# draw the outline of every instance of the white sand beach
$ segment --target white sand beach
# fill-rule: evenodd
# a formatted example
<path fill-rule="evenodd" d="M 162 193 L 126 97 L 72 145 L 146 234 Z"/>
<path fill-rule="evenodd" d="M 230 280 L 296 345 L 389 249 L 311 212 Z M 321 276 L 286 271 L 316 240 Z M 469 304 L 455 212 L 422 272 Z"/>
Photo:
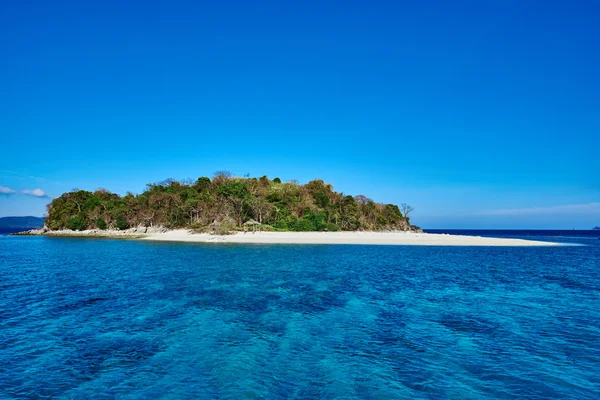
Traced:
<path fill-rule="evenodd" d="M 561 244 L 556 243 L 515 239 L 468 236 L 406 232 L 256 232 L 240 233 L 228 235 L 193 234 L 186 230 L 171 230 L 163 233 L 153 233 L 144 235 L 140 240 L 169 241 L 206 243 L 236 243 L 259 244 L 347 244 L 370 245 L 420 245 L 443 246 L 556 246 Z"/>
<path fill-rule="evenodd" d="M 566 244 L 531 240 L 456 235 L 407 232 L 274 232 L 257 232 L 237 233 L 229 235 L 217 235 L 206 233 L 196 234 L 186 229 L 170 230 L 160 227 L 155 228 L 134 228 L 122 231 L 116 230 L 86 230 L 82 231 L 60 230 L 56 231 L 34 230 L 21 233 L 28 236 L 108 238 L 179 242 L 207 243 L 272 244 L 343 244 L 376 245 L 465 246 L 560 246 Z"/>

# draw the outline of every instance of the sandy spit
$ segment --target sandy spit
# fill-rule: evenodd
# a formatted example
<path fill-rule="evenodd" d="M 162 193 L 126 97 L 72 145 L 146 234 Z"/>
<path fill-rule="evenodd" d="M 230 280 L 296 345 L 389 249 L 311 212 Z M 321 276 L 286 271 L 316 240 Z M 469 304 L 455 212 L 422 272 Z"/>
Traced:
<path fill-rule="evenodd" d="M 140 240 L 187 242 L 204 243 L 236 243 L 259 244 L 350 244 L 373 245 L 420 245 L 443 246 L 556 246 L 562 244 L 546 242 L 515 239 L 468 236 L 406 232 L 258 232 L 238 233 L 230 235 L 193 234 L 186 230 L 171 230 L 166 232 L 146 234 Z"/>
<path fill-rule="evenodd" d="M 474 246 L 557 246 L 565 244 L 529 240 L 441 234 L 435 234 L 408 232 L 256 232 L 238 233 L 230 235 L 195 234 L 185 229 L 177 230 L 168 230 L 164 228 L 149 228 L 137 229 L 133 228 L 125 231 L 110 230 L 62 231 L 31 230 L 20 234 L 25 235 L 56 237 L 100 237 L 122 239 L 203 243 L 278 244 L 343 244 L 376 245 Z"/>

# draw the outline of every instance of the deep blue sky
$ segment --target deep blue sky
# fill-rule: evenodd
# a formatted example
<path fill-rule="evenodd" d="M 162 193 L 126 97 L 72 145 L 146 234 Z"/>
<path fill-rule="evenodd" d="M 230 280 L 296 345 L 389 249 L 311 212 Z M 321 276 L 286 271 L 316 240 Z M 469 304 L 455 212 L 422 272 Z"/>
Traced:
<path fill-rule="evenodd" d="M 509 1 L 371 2 L 276 1 L 268 2 L 35 2 L 14 0 L 0 3 L 0 215 L 41 215 L 49 198 L 21 191 L 37 189 L 53 197 L 73 188 L 142 192 L 146 183 L 168 178 L 196 178 L 225 168 L 237 174 L 264 175 L 305 182 L 319 176 L 347 194 L 365 194 L 381 202 L 408 202 L 416 208 L 413 221 L 427 228 L 589 228 L 600 224 L 600 28 L 600 5 L 594 1 L 554 2 Z"/>

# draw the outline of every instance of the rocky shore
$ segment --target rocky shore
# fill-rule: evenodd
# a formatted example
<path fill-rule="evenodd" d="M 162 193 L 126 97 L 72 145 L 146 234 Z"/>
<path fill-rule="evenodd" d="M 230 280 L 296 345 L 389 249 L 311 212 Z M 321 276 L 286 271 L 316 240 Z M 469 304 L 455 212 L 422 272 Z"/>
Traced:
<path fill-rule="evenodd" d="M 166 233 L 170 230 L 166 228 L 162 227 L 142 227 L 132 228 L 125 230 L 120 230 L 108 229 L 106 230 L 94 229 L 78 231 L 70 230 L 50 230 L 46 227 L 15 233 L 11 235 L 16 236 L 36 236 L 59 237 L 103 237 L 126 238 L 139 238 L 151 235 Z"/>

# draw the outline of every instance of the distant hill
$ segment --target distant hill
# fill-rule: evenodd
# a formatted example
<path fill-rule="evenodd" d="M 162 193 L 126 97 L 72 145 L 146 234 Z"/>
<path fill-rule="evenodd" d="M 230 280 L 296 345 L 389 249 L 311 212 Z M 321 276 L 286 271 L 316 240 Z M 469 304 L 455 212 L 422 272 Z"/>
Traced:
<path fill-rule="evenodd" d="M 33 229 L 42 227 L 44 224 L 44 218 L 37 217 L 31 216 L 25 216 L 21 217 L 0 217 L 0 233 L 10 233 Z"/>
<path fill-rule="evenodd" d="M 596 226 L 598 227 L 594 227 L 593 230 L 600 230 L 600 227 Z"/>

